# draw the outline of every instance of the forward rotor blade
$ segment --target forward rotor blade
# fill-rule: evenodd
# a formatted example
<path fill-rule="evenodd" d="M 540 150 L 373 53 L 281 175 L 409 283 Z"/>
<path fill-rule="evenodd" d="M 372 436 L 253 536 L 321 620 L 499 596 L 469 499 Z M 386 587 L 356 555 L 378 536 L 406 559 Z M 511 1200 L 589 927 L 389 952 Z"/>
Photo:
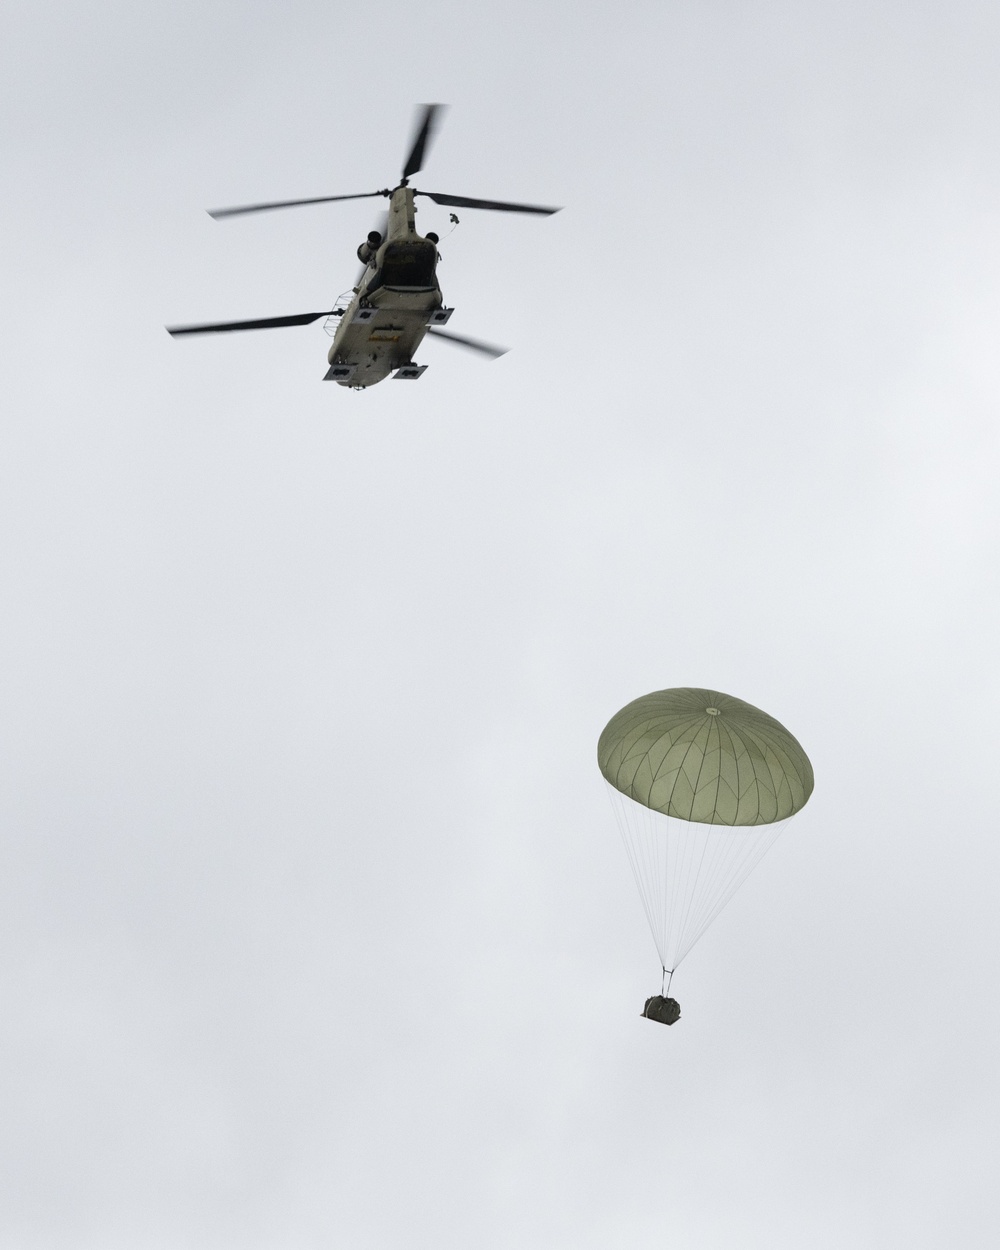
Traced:
<path fill-rule="evenodd" d="M 414 194 L 426 196 L 439 205 L 546 215 L 550 215 L 559 212 L 561 208 L 488 200 L 421 191 L 415 191 Z"/>
<path fill-rule="evenodd" d="M 364 198 L 384 197 L 390 194 L 389 190 L 385 189 L 375 192 L 312 198 L 287 201 L 262 203 L 244 206 L 211 210 L 207 210 L 209 215 L 216 220 L 239 215 L 291 207 Z"/>
<path fill-rule="evenodd" d="M 427 334 L 447 340 L 456 344 L 481 353 L 493 358 L 498 358 L 507 353 L 510 349 L 500 347 L 478 340 L 458 335 L 433 327 L 428 327 Z"/>
<path fill-rule="evenodd" d="M 343 313 L 342 308 L 313 313 L 304 313 L 278 317 L 222 323 L 208 323 L 185 326 L 166 327 L 168 333 L 175 337 L 181 335 L 226 332 L 307 325 L 323 317 L 336 313 Z"/>
<path fill-rule="evenodd" d="M 422 168 L 426 151 L 436 129 L 436 116 L 444 106 L 437 104 L 425 104 L 418 125 L 418 129 L 402 172 L 402 177 L 404 181 Z"/>

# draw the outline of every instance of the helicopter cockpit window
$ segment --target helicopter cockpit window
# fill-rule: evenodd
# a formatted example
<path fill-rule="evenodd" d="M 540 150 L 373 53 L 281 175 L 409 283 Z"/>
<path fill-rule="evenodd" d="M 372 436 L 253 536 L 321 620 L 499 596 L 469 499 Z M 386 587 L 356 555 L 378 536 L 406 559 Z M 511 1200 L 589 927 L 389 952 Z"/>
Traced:
<path fill-rule="evenodd" d="M 436 249 L 433 244 L 395 244 L 388 247 L 384 255 L 381 274 L 382 284 L 387 287 L 415 289 L 432 289 L 435 284 Z"/>

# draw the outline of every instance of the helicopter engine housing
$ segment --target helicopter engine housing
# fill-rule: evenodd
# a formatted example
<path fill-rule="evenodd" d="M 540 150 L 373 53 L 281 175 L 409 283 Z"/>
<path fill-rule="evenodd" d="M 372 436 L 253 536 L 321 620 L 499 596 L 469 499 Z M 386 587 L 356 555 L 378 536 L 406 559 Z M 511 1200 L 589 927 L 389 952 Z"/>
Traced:
<path fill-rule="evenodd" d="M 357 250 L 358 260 L 367 265 L 374 256 L 382 242 L 382 235 L 377 231 L 372 230 L 369 234 L 365 242 L 362 243 Z"/>

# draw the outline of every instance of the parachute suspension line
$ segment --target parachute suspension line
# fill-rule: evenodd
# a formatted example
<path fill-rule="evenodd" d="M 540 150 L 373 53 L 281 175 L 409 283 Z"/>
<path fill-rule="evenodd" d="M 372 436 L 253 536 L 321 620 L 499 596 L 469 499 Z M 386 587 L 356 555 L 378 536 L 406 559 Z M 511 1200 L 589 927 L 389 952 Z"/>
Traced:
<path fill-rule="evenodd" d="M 650 873 L 648 863 L 643 865 L 643 850 L 648 850 L 649 842 L 644 846 L 641 838 L 631 838 L 624 796 L 607 782 L 606 788 L 647 920 L 657 949 L 661 954 L 661 967 L 665 958 L 662 953 L 663 941 L 659 919 L 655 914 L 655 892 L 649 889 L 649 884 L 656 881 L 658 874 Z"/>
<path fill-rule="evenodd" d="M 718 840 L 719 852 L 701 888 L 703 912 L 699 915 L 697 926 L 690 935 L 688 950 L 693 945 L 725 907 L 739 888 L 775 842 L 789 820 L 782 822 L 750 827 L 726 827 L 724 835 L 721 827 L 714 827 L 714 835 Z"/>
<path fill-rule="evenodd" d="M 708 848 L 708 839 L 704 837 L 699 838 L 698 831 L 687 822 L 682 822 L 683 827 L 679 830 L 682 863 L 681 870 L 675 877 L 672 912 L 677 918 L 673 935 L 677 948 L 676 963 L 680 962 L 693 944 L 693 941 L 685 941 L 685 935 L 689 932 L 692 910 L 697 915 L 696 905 L 699 901 L 699 887 L 703 887 L 702 872 Z M 666 816 L 663 821 L 670 821 Z M 699 840 L 701 845 L 699 854 Z"/>
<path fill-rule="evenodd" d="M 676 881 L 678 900 L 686 899 L 682 918 L 675 928 L 677 947 L 675 966 L 682 960 L 730 900 L 776 840 L 786 822 L 754 826 L 697 826 L 684 822 L 671 821 L 670 837 L 675 835 L 682 840 L 681 854 L 683 869 Z"/>
<path fill-rule="evenodd" d="M 607 783 L 607 791 L 664 973 L 675 970 L 777 839 L 788 820 L 751 826 L 711 825 L 672 818 L 640 805 Z"/>
<path fill-rule="evenodd" d="M 672 977 L 674 973 L 674 969 L 667 970 L 665 966 L 662 967 L 663 977 L 661 981 L 661 996 L 666 997 L 669 993 L 670 986 L 672 981 Z"/>

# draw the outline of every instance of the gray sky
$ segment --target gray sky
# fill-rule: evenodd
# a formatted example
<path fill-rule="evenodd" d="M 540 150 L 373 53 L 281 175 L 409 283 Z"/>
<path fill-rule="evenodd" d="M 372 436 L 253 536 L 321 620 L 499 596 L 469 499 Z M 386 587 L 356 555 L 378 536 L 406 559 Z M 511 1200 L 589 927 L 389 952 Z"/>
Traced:
<path fill-rule="evenodd" d="M 0 1245 L 11 1250 L 310 1250 L 321 1247 L 768 1248 L 994 1246 L 997 1234 L 998 844 L 996 822 L 1000 325 L 1000 13 L 989 4 L 786 3 L 531 4 L 127 3 L 8 5 L 0 30 L 3 159 L 2 324 L 0 823 Z M 815 764 L 815 797 L 674 978 L 685 1018 L 669 1032 L 637 1017 L 660 972 L 595 761 L 597 735 L 615 709 L 646 691 L 677 685 L 713 686 L 763 707 L 795 732 Z M 495 364 L 428 342 L 420 384 L 358 394 L 321 383 L 328 340 L 320 328 L 172 342 L 163 323 L 276 315 L 325 307 L 352 282 L 372 206 L 363 201 L 216 224 L 202 210 L 219 204 L 373 190 L 397 176 L 419 100 L 451 103 L 419 186 L 567 206 L 548 221 L 463 211 L 439 270 L 454 329 L 513 347 Z M 448 213 L 423 200 L 417 225 L 446 234 Z"/>

